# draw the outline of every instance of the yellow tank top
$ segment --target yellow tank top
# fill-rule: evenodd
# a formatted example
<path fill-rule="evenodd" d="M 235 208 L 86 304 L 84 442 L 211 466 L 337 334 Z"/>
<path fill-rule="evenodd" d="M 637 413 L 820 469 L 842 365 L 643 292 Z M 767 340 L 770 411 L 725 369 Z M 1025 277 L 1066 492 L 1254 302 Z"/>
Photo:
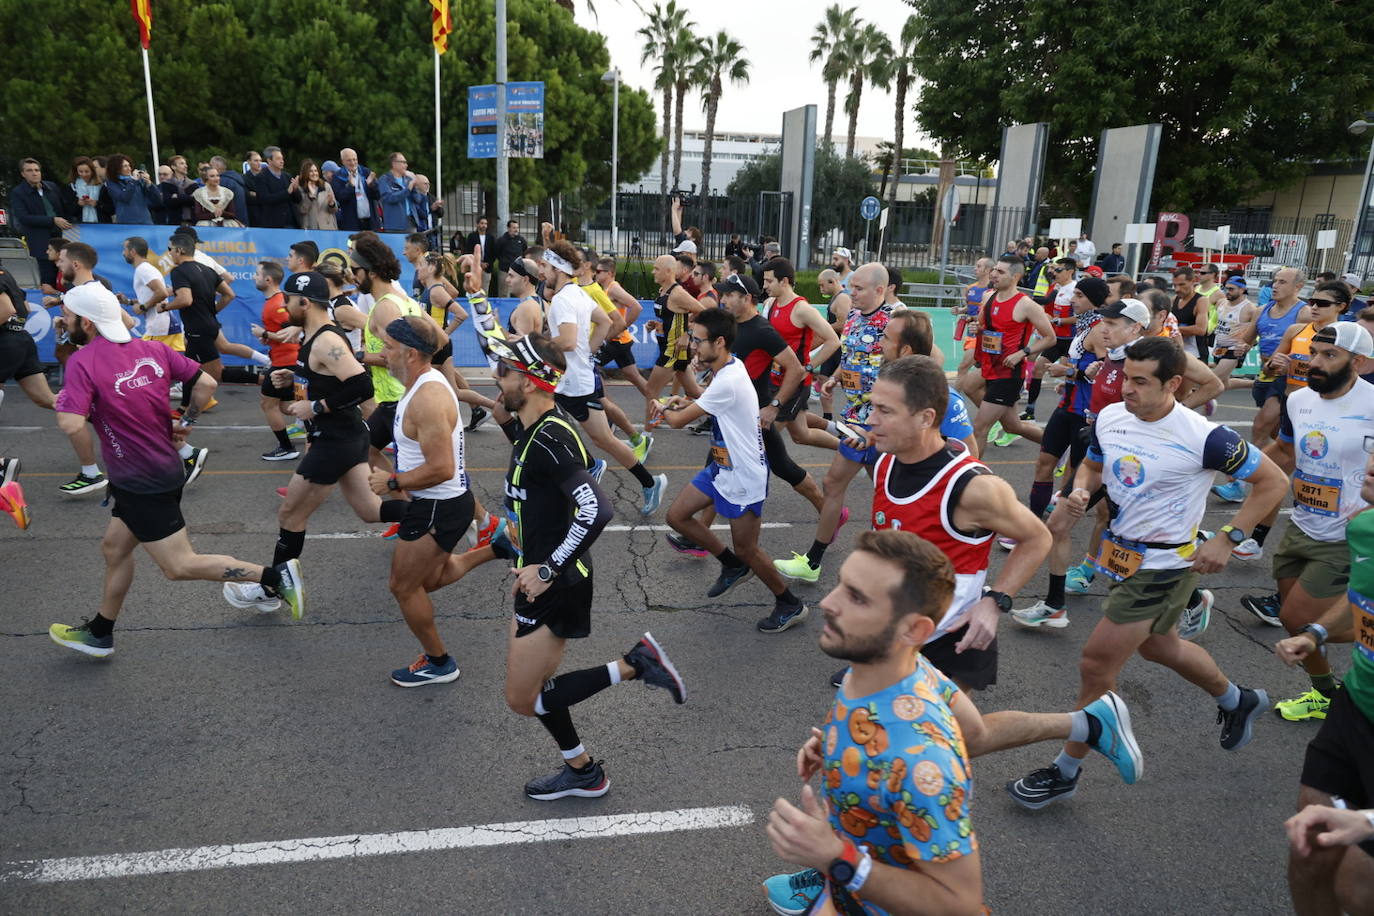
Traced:
<path fill-rule="evenodd" d="M 405 385 L 395 378 L 385 366 L 368 366 L 374 389 L 374 398 L 379 403 L 398 402 L 405 393 Z M 378 298 L 374 304 L 387 300 L 395 302 L 402 316 L 425 314 L 422 308 L 414 299 L 393 292 L 389 292 Z M 367 353 L 380 353 L 384 345 L 384 341 L 372 333 L 370 321 L 364 324 L 364 348 Z"/>
<path fill-rule="evenodd" d="M 623 312 L 616 307 L 603 287 L 598 282 L 594 281 L 581 287 L 607 314 L 613 317 L 623 316 Z M 616 337 L 615 341 L 622 343 L 633 343 L 633 338 L 627 329 Z"/>
<path fill-rule="evenodd" d="M 1313 323 L 1307 323 L 1292 340 L 1287 371 L 1287 386 L 1289 390 L 1299 389 L 1307 386 L 1307 375 L 1311 357 L 1311 342 L 1317 330 Z"/>

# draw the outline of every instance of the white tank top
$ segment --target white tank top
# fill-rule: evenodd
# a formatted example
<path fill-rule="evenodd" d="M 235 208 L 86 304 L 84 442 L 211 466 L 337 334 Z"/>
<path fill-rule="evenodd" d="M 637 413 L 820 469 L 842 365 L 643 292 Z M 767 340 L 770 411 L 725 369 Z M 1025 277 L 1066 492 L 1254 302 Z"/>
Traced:
<path fill-rule="evenodd" d="M 417 498 L 446 499 L 463 495 L 469 489 L 464 460 L 464 435 L 455 395 L 447 380 L 438 370 L 431 368 L 422 374 L 398 402 L 394 419 L 393 432 L 396 445 L 396 465 L 398 472 L 406 472 L 424 464 L 425 459 L 419 443 L 405 434 L 403 428 L 404 415 L 412 398 L 426 383 L 439 383 L 454 405 L 455 423 L 451 439 L 455 470 L 453 477 L 449 480 L 427 488 L 410 490 L 410 494 Z"/>
<path fill-rule="evenodd" d="M 1343 542 L 1348 521 L 1368 506 L 1360 495 L 1364 481 L 1367 456 L 1363 449 L 1364 436 L 1374 434 L 1374 385 L 1357 378 L 1351 391 L 1337 398 L 1327 399 L 1307 387 L 1294 391 L 1287 398 L 1286 420 L 1280 432 L 1281 438 L 1293 444 L 1296 466 L 1292 481 L 1293 505 L 1292 522 L 1309 537 L 1322 542 Z"/>

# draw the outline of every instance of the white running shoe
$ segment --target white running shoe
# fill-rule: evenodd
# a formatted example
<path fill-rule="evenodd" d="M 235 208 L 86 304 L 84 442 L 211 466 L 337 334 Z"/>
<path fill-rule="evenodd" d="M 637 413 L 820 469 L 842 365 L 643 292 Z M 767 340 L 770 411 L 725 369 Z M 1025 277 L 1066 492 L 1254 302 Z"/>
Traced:
<path fill-rule="evenodd" d="M 1042 600 L 1032 606 L 1022 609 L 1013 609 L 1009 615 L 1019 624 L 1034 628 L 1045 626 L 1053 628 L 1066 628 L 1070 622 L 1065 609 L 1057 609 L 1050 606 Z"/>
<path fill-rule="evenodd" d="M 222 589 L 225 600 L 234 607 L 246 609 L 252 608 L 261 613 L 273 613 L 281 608 L 281 600 L 267 595 L 261 584 L 248 582 L 225 582 Z"/>
<path fill-rule="evenodd" d="M 1239 544 L 1233 548 L 1232 555 L 1235 559 L 1246 561 L 1256 560 L 1262 558 L 1264 550 L 1262 545 L 1258 543 L 1253 537 L 1244 540 Z"/>

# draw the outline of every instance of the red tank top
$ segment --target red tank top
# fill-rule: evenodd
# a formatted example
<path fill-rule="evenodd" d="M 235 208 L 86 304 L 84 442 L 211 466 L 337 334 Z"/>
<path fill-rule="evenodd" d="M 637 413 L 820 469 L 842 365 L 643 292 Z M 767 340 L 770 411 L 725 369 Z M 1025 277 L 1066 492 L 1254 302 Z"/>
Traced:
<path fill-rule="evenodd" d="M 794 351 L 803 367 L 808 364 L 813 332 L 810 327 L 798 328 L 792 320 L 792 314 L 796 304 L 807 301 L 803 297 L 796 296 L 784 306 L 776 304 L 769 310 L 768 320 L 779 333 L 788 347 Z M 781 385 L 783 374 L 775 362 L 770 381 L 774 386 Z M 812 379 L 808 372 L 802 382 L 802 386 L 811 385 Z"/>
<path fill-rule="evenodd" d="M 1032 331 L 1032 325 L 1028 322 L 1021 322 L 1013 319 L 1014 311 L 1020 300 L 1027 297 L 1018 292 L 1008 300 L 1000 301 L 994 296 L 987 305 L 977 351 L 981 374 L 987 380 L 1011 378 L 1015 372 L 1025 371 L 1019 367 L 1014 370 L 1003 365 L 1003 358 L 1024 347 Z"/>
<path fill-rule="evenodd" d="M 1057 290 L 1053 286 L 1049 294 L 1053 297 L 1050 305 L 1045 307 L 1051 318 L 1056 320 L 1054 326 L 1056 338 L 1071 340 L 1075 335 L 1075 323 L 1071 320 L 1064 323 L 1058 323 L 1063 319 L 1072 319 L 1074 316 L 1072 300 L 1061 305 L 1057 303 Z"/>
<path fill-rule="evenodd" d="M 1124 359 L 1120 360 L 1106 359 L 1094 378 L 1089 405 L 1089 414 L 1094 417 L 1107 407 L 1122 400 L 1122 383 L 1124 376 Z"/>

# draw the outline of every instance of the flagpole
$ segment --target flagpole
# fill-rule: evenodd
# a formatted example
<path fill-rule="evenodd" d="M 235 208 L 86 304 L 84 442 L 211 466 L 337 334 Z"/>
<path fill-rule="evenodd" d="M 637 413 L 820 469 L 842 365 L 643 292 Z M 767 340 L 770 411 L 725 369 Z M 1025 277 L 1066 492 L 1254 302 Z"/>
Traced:
<path fill-rule="evenodd" d="M 147 103 L 152 150 L 153 172 L 151 177 L 156 178 L 160 165 L 158 149 L 159 145 L 156 131 L 148 52 L 147 47 L 142 47 L 141 51 Z"/>
<path fill-rule="evenodd" d="M 434 50 L 434 121 L 435 143 L 435 190 L 437 198 L 442 202 L 443 198 L 441 138 L 440 107 L 440 56 L 437 46 Z"/>

